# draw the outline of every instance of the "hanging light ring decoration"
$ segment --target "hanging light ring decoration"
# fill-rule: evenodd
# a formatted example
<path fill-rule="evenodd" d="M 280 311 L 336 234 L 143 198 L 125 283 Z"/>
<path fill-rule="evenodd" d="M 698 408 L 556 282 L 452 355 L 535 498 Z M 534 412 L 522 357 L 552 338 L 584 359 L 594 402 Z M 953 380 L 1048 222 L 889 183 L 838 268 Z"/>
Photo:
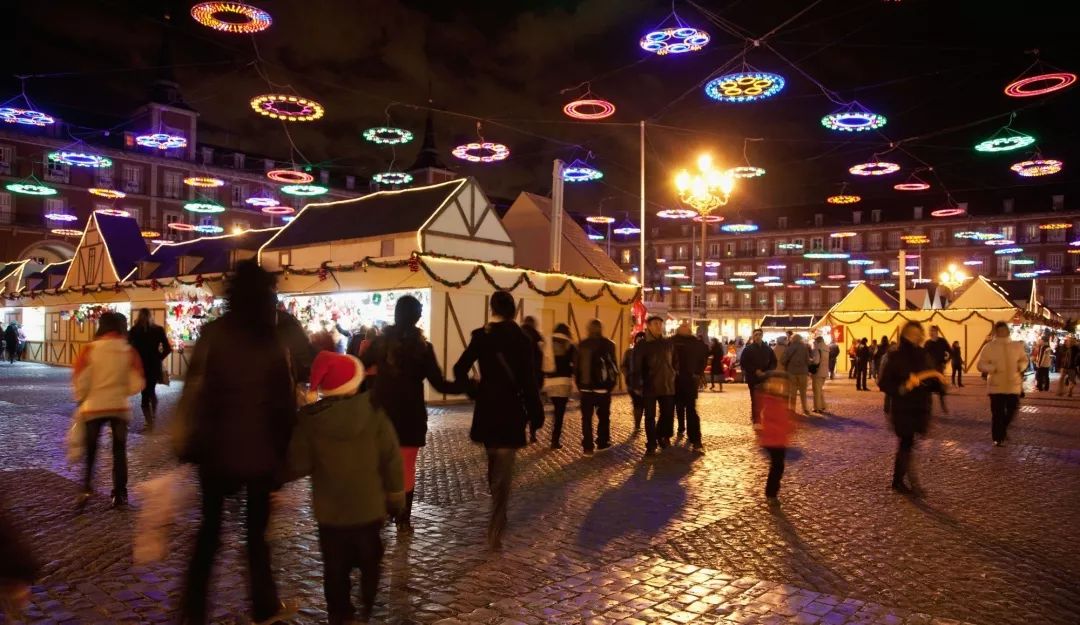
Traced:
<path fill-rule="evenodd" d="M 194 227 L 194 231 L 205 234 L 218 234 L 224 232 L 224 228 L 220 226 L 212 224 L 202 224 Z"/>
<path fill-rule="evenodd" d="M 901 168 L 897 163 L 874 161 L 854 165 L 848 169 L 851 174 L 863 176 L 872 176 L 885 175 L 894 173 Z"/>
<path fill-rule="evenodd" d="M 1013 164 L 1009 169 L 1024 177 L 1036 177 L 1055 174 L 1061 171 L 1064 165 L 1062 161 L 1054 159 L 1034 159 L 1032 160 L 1024 161 Z"/>
<path fill-rule="evenodd" d="M 88 189 L 88 192 L 93 195 L 109 199 L 121 199 L 126 197 L 126 193 L 118 190 L 103 188 L 95 188 L 97 187 Z"/>
<path fill-rule="evenodd" d="M 194 225 L 182 222 L 172 222 L 167 224 L 167 227 L 170 229 L 182 232 L 190 232 L 196 230 Z"/>
<path fill-rule="evenodd" d="M 322 195 L 330 191 L 327 187 L 320 185 L 288 185 L 281 187 L 280 191 L 286 194 L 300 196 L 313 196 Z"/>
<path fill-rule="evenodd" d="M 840 194 L 828 197 L 826 201 L 831 204 L 851 204 L 861 202 L 861 196 L 855 195 Z"/>
<path fill-rule="evenodd" d="M 368 129 L 363 132 L 363 138 L 368 141 L 382 145 L 396 145 L 408 143 L 414 138 L 413 133 L 404 129 L 392 127 L 374 127 Z"/>
<path fill-rule="evenodd" d="M 1019 79 L 1011 83 L 1004 89 L 1004 93 L 1011 97 L 1030 97 L 1042 95 L 1063 89 L 1075 83 L 1078 75 L 1067 72 L 1054 72 L 1052 73 L 1042 74 Z M 1038 86 L 1043 83 L 1049 83 L 1044 86 Z"/>
<path fill-rule="evenodd" d="M 724 102 L 749 102 L 769 98 L 780 92 L 785 87 L 785 81 L 783 77 L 775 73 L 750 71 L 752 72 L 740 72 L 723 75 L 708 82 L 705 87 L 705 92 L 711 98 Z"/>
<path fill-rule="evenodd" d="M 22 109 L 11 107 L 2 107 L 0 110 L 0 120 L 7 123 L 11 123 L 41 127 L 55 123 L 55 119 L 47 114 L 37 111 L 26 109 Z"/>
<path fill-rule="evenodd" d="M 611 102 L 597 98 L 583 98 L 567 103 L 563 108 L 563 113 L 572 118 L 581 120 L 590 121 L 604 119 L 613 115 L 616 108 Z"/>
<path fill-rule="evenodd" d="M 191 17 L 201 24 L 219 31 L 237 34 L 251 34 L 260 32 L 270 27 L 272 20 L 270 14 L 256 7 L 236 2 L 202 2 L 193 6 L 191 10 Z"/>
<path fill-rule="evenodd" d="M 669 219 L 689 219 L 697 216 L 697 212 L 689 209 L 673 208 L 675 209 L 667 209 L 661 210 L 656 213 L 658 217 Z"/>
<path fill-rule="evenodd" d="M 1041 230 L 1063 230 L 1071 228 L 1072 224 L 1065 222 L 1054 222 L 1050 223 L 1041 224 L 1037 227 Z"/>
<path fill-rule="evenodd" d="M 693 221 L 699 223 L 713 224 L 720 223 L 724 221 L 724 217 L 717 215 L 701 215 L 699 214 L 693 218 Z"/>
<path fill-rule="evenodd" d="M 184 184 L 194 187 L 205 188 L 214 188 L 224 186 L 225 181 L 219 178 L 196 176 L 183 179 Z"/>
<path fill-rule="evenodd" d="M 475 142 L 456 146 L 451 154 L 456 158 L 470 162 L 488 163 L 505 160 L 509 156 L 510 152 L 509 148 L 503 144 L 491 142 Z"/>
<path fill-rule="evenodd" d="M 830 238 L 849 238 L 857 236 L 857 232 L 848 231 L 843 232 L 835 232 L 830 234 Z"/>
<path fill-rule="evenodd" d="M 599 215 L 593 216 L 587 216 L 585 220 L 590 223 L 599 224 L 609 224 L 615 221 L 614 217 Z"/>
<path fill-rule="evenodd" d="M 926 235 L 918 234 L 910 234 L 908 235 L 904 235 L 900 237 L 901 241 L 908 244 L 917 245 L 921 245 L 929 243 L 929 239 Z"/>
<path fill-rule="evenodd" d="M 154 134 L 141 135 L 136 137 L 136 142 L 139 146 L 154 148 L 161 150 L 173 149 L 186 147 L 188 143 L 185 137 L 176 135 L 172 135 L 165 133 L 152 133 Z"/>
<path fill-rule="evenodd" d="M 808 252 L 802 255 L 805 259 L 820 260 L 846 260 L 850 258 L 850 254 L 845 252 Z"/>
<path fill-rule="evenodd" d="M 575 160 L 572 164 L 563 169 L 562 177 L 565 182 L 586 182 L 598 180 L 603 178 L 603 173 L 599 170 L 579 160 Z"/>
<path fill-rule="evenodd" d="M 225 207 L 215 203 L 207 202 L 194 201 L 185 203 L 183 207 L 186 210 L 190 212 L 207 214 L 216 213 L 220 213 L 225 211 Z"/>
<path fill-rule="evenodd" d="M 151 230 L 142 230 L 140 233 L 143 238 L 148 239 L 154 239 L 158 238 L 162 235 L 159 231 Z"/>
<path fill-rule="evenodd" d="M 413 181 L 413 177 L 410 173 L 389 171 L 375 174 L 372 178 L 375 183 L 387 185 L 400 185 L 407 184 Z"/>
<path fill-rule="evenodd" d="M 625 236 L 641 233 L 641 229 L 635 226 L 631 223 L 627 223 L 626 225 L 616 228 L 612 230 L 613 234 Z"/>
<path fill-rule="evenodd" d="M 1026 134 L 1018 133 L 1006 136 L 996 137 L 982 141 L 974 146 L 975 150 L 981 152 L 1001 152 L 1010 151 L 1026 147 L 1035 143 L 1035 137 Z"/>
<path fill-rule="evenodd" d="M 82 230 L 65 228 L 55 228 L 50 230 L 51 233 L 56 235 L 68 237 L 69 236 L 71 237 L 82 236 L 83 232 Z"/>
<path fill-rule="evenodd" d="M 744 233 L 755 232 L 760 228 L 756 224 L 742 223 L 733 223 L 729 224 L 721 225 L 721 230 L 728 233 Z"/>
<path fill-rule="evenodd" d="M 269 179 L 279 183 L 292 184 L 306 184 L 314 181 L 314 176 L 308 173 L 291 169 L 278 169 L 268 171 L 266 175 Z"/>
<path fill-rule="evenodd" d="M 1008 246 L 1015 245 L 1015 241 L 1011 239 L 1007 239 L 1003 237 L 1000 238 L 984 240 L 985 245 L 994 247 L 999 246 Z"/>
<path fill-rule="evenodd" d="M 127 210 L 110 208 L 105 208 L 101 209 L 96 209 L 94 213 L 108 216 L 123 217 L 130 217 L 131 213 Z"/>
<path fill-rule="evenodd" d="M 55 195 L 59 192 L 55 189 L 44 185 L 27 183 L 11 183 L 6 185 L 6 189 L 13 192 L 26 195 L 47 196 Z"/>
<path fill-rule="evenodd" d="M 801 250 L 805 247 L 802 243 L 787 242 L 778 244 L 777 248 L 784 250 Z"/>
<path fill-rule="evenodd" d="M 750 178 L 759 177 L 765 175 L 766 171 L 764 168 L 752 166 L 738 166 L 729 169 L 728 171 L 734 178 Z"/>
<path fill-rule="evenodd" d="M 859 132 L 877 129 L 885 126 L 888 120 L 885 116 L 867 111 L 853 110 L 846 110 L 824 116 L 821 120 L 822 125 L 829 130 L 849 132 Z"/>
<path fill-rule="evenodd" d="M 297 211 L 292 207 L 280 205 L 275 205 L 273 206 L 265 206 L 261 207 L 261 212 L 265 214 L 276 216 L 285 215 L 292 215 Z"/>
<path fill-rule="evenodd" d="M 931 217 L 940 218 L 955 217 L 965 215 L 967 211 L 963 208 L 957 207 L 949 207 L 935 210 L 930 213 Z"/>
<path fill-rule="evenodd" d="M 994 250 L 994 255 L 1011 255 L 1016 254 L 1023 253 L 1024 249 L 1021 247 L 1002 247 Z"/>
<path fill-rule="evenodd" d="M 51 161 L 71 166 L 94 168 L 104 168 L 112 166 L 113 161 L 106 157 L 88 153 L 68 151 L 62 151 L 50 152 L 47 158 Z"/>
<path fill-rule="evenodd" d="M 323 117 L 325 110 L 321 104 L 309 99 L 291 95 L 281 94 L 266 94 L 257 96 L 250 101 L 252 109 L 262 115 L 275 119 L 296 122 L 314 121 Z"/>
<path fill-rule="evenodd" d="M 925 182 L 906 182 L 894 185 L 893 189 L 900 191 L 921 191 L 929 189 L 931 185 Z"/>
<path fill-rule="evenodd" d="M 245 199 L 245 203 L 251 206 L 262 208 L 276 206 L 280 204 L 280 202 L 274 198 L 264 197 L 253 197 Z"/>
<path fill-rule="evenodd" d="M 682 26 L 677 28 L 668 28 L 649 32 L 641 38 L 639 44 L 642 49 L 661 56 L 671 54 L 679 54 L 699 50 L 710 42 L 711 36 L 704 31 L 690 27 Z"/>
<path fill-rule="evenodd" d="M 66 222 L 75 221 L 79 218 L 72 214 L 64 212 L 53 212 L 43 215 L 46 219 L 54 221 L 59 221 Z"/>

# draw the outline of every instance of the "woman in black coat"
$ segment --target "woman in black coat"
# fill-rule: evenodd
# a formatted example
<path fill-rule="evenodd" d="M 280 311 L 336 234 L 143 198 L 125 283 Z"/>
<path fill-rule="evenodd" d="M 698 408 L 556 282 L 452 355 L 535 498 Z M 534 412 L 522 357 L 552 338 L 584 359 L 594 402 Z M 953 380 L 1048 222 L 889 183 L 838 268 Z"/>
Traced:
<path fill-rule="evenodd" d="M 426 445 L 427 417 L 423 383 L 425 379 L 439 392 L 445 394 L 460 394 L 463 389 L 445 379 L 431 345 L 416 326 L 422 315 L 422 304 L 416 298 L 406 295 L 398 299 L 395 308 L 395 324 L 388 327 L 371 344 L 362 357 L 364 367 L 376 367 L 379 373 L 375 378 L 372 393 L 373 404 L 384 409 L 394 426 L 399 440 L 403 462 L 406 505 L 403 513 L 397 516 L 396 525 L 400 532 L 411 532 L 411 512 L 414 495 L 417 456 L 420 448 Z"/>
<path fill-rule="evenodd" d="M 163 360 L 173 351 L 162 327 L 153 323 L 149 309 L 141 308 L 135 322 L 128 335 L 129 342 L 141 359 L 145 381 L 145 385 L 141 395 L 141 408 L 147 430 L 153 430 L 158 402 L 155 386 L 163 381 Z"/>
<path fill-rule="evenodd" d="M 890 415 L 894 431 L 898 438 L 898 447 L 894 465 L 892 488 L 903 494 L 921 493 L 910 472 L 911 457 L 916 435 L 924 435 L 928 428 L 931 411 L 932 393 L 944 392 L 945 378 L 938 370 L 930 354 L 922 347 L 925 337 L 921 324 L 911 320 L 902 329 L 898 348 L 888 356 L 878 379 L 879 388 L 888 395 Z"/>
<path fill-rule="evenodd" d="M 466 381 L 474 364 L 479 364 L 480 380 L 468 390 L 475 403 L 470 439 L 485 446 L 488 459 L 488 476 L 493 508 L 488 530 L 489 547 L 496 550 L 501 549 L 501 538 L 505 525 L 516 450 L 527 445 L 526 426 L 531 425 L 538 429 L 543 419 L 543 409 L 536 380 L 534 343 L 513 320 L 516 304 L 511 293 L 497 290 L 490 298 L 491 320 L 487 325 L 472 332 L 470 343 L 454 366 L 455 380 Z"/>

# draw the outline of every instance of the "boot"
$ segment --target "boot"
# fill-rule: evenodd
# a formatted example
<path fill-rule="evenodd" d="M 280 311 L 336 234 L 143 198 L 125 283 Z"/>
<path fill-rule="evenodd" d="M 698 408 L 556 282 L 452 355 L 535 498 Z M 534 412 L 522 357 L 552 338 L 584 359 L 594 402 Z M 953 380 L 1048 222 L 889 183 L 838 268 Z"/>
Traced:
<path fill-rule="evenodd" d="M 398 532 L 403 533 L 411 533 L 413 530 L 411 523 L 411 513 L 414 496 L 414 491 L 407 491 L 404 510 L 395 519 Z"/>
<path fill-rule="evenodd" d="M 154 419 L 153 406 L 150 404 L 146 404 L 141 407 L 146 431 L 153 431 Z"/>

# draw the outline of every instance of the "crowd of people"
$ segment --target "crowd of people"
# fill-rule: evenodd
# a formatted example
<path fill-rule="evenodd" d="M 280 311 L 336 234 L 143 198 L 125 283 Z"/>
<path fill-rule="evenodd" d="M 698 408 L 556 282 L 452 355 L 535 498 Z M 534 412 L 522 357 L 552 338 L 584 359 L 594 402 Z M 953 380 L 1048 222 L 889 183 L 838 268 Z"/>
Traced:
<path fill-rule="evenodd" d="M 582 454 L 587 457 L 611 448 L 611 394 L 622 384 L 630 395 L 635 435 L 644 428 L 644 456 L 647 461 L 683 438 L 694 454 L 705 454 L 697 395 L 741 379 L 750 389 L 750 422 L 769 462 L 764 496 L 776 504 L 797 418 L 827 418 L 826 380 L 834 377 L 840 346 L 791 332 L 768 345 L 760 328 L 745 342 L 704 341 L 685 323 L 668 336 L 662 316 L 649 316 L 620 359 L 600 320 L 590 320 L 580 341 L 561 323 L 545 338 L 531 316 L 517 323 L 517 303 L 507 291 L 490 296 L 489 322 L 474 331 L 448 379 L 419 326 L 423 305 L 410 295 L 397 298 L 393 325 L 347 331 L 332 321 L 310 335 L 277 301 L 274 276 L 250 262 L 242 262 L 227 283 L 225 314 L 205 325 L 190 357 L 184 389 L 171 423 L 170 440 L 178 462 L 193 465 L 199 482 L 201 519 L 186 574 L 180 608 L 182 623 L 206 623 L 212 569 L 221 541 L 224 499 L 243 494 L 251 607 L 254 623 L 284 623 L 300 606 L 281 598 L 274 580 L 266 536 L 273 493 L 287 483 L 310 475 L 312 509 L 317 522 L 329 623 L 365 622 L 371 615 L 379 583 L 383 530 L 388 518 L 403 539 L 412 533 L 418 457 L 428 437 L 425 381 L 440 394 L 467 394 L 474 402 L 469 438 L 484 447 L 491 504 L 486 537 L 491 550 L 500 550 L 507 525 L 516 453 L 545 434 L 545 400 L 553 407 L 547 445 L 560 450 L 571 397 L 577 390 Z M 99 435 L 108 425 L 112 438 L 112 506 L 127 506 L 127 435 L 132 418 L 128 398 L 138 393 L 146 430 L 153 430 L 157 417 L 156 384 L 169 383 L 162 364 L 172 351 L 164 331 L 143 308 L 129 330 L 125 315 L 107 311 L 98 320 L 96 338 L 81 351 L 74 365 L 73 385 L 77 408 L 69 438 L 84 462 L 84 480 L 75 505 L 82 511 L 91 498 Z M 857 339 L 848 352 L 857 390 L 867 390 L 871 378 L 885 395 L 885 412 L 898 441 L 891 488 L 903 494 L 921 495 L 912 459 L 917 439 L 928 431 L 935 394 L 945 412 L 948 386 L 963 387 L 964 358 L 958 342 L 948 343 L 938 327 L 909 322 L 900 329 L 897 341 Z M 1070 338 L 1055 343 L 1047 334 L 1030 350 L 1011 338 L 1009 325 L 998 323 L 975 363 L 987 383 L 993 444 L 1003 446 L 1023 392 L 1024 374 L 1034 367 L 1038 389 L 1050 391 L 1046 370 L 1056 366 L 1062 372 L 1058 393 L 1073 392 L 1080 364 L 1080 347 Z M 10 562 L 30 580 L 38 569 L 23 542 L 11 541 Z M 352 603 L 351 573 L 360 569 L 359 609 Z"/>

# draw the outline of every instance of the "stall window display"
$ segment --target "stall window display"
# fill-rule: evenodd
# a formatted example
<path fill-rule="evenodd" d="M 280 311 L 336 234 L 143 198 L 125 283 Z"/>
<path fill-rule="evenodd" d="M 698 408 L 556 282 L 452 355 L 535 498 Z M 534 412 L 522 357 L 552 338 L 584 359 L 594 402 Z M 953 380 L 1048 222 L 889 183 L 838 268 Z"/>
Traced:
<path fill-rule="evenodd" d="M 430 325 L 431 289 L 404 289 L 312 295 L 283 296 L 279 297 L 288 311 L 295 316 L 310 334 L 322 330 L 325 322 L 335 323 L 345 329 L 350 331 L 363 327 L 381 327 L 393 323 L 395 306 L 398 299 L 405 295 L 411 295 L 419 300 L 423 306 L 423 314 L 417 326 L 429 335 Z"/>
<path fill-rule="evenodd" d="M 122 302 L 117 303 L 93 303 L 81 304 L 73 310 L 67 311 L 61 311 L 60 315 L 62 320 L 66 320 L 73 317 L 80 323 L 87 321 L 96 321 L 103 314 L 107 312 L 117 312 L 122 314 L 130 319 L 130 314 L 131 308 L 130 303 Z"/>
<path fill-rule="evenodd" d="M 165 305 L 167 337 L 175 350 L 182 351 L 185 345 L 193 345 L 198 338 L 203 325 L 221 315 L 224 301 L 215 297 L 211 292 L 197 286 L 179 285 L 166 295 Z"/>

